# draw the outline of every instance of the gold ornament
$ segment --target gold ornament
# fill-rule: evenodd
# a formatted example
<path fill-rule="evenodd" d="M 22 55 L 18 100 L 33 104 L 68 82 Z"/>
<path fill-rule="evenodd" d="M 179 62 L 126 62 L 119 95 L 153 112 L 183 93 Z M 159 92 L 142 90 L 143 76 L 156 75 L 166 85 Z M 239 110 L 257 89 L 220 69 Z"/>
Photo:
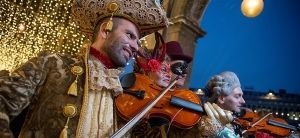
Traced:
<path fill-rule="evenodd" d="M 81 75 L 83 72 L 83 68 L 80 66 L 74 66 L 74 68 L 73 66 L 71 70 L 73 74 L 77 75 Z"/>
<path fill-rule="evenodd" d="M 75 105 L 71 104 L 66 104 L 68 105 L 64 106 L 63 111 L 63 115 L 66 117 L 70 117 L 70 118 L 74 117 L 77 113 L 77 107 Z"/>
<path fill-rule="evenodd" d="M 75 80 L 70 86 L 68 92 L 69 95 L 77 96 L 77 91 L 78 91 L 77 87 L 77 83 L 78 75 L 84 74 L 83 73 L 83 68 L 80 66 L 74 66 L 71 68 L 71 72 L 75 75 L 76 75 L 76 79 Z"/>
<path fill-rule="evenodd" d="M 117 10 L 119 7 L 117 3 L 115 2 L 113 2 L 109 4 L 108 9 L 110 12 L 114 12 L 117 11 Z"/>
<path fill-rule="evenodd" d="M 65 125 L 63 129 L 60 134 L 60 138 L 67 138 L 68 136 L 68 127 L 69 119 L 74 117 L 77 113 L 77 107 L 75 105 L 71 104 L 66 104 L 68 105 L 64 106 L 63 110 L 63 114 L 66 118 L 67 116 L 67 120 Z"/>
<path fill-rule="evenodd" d="M 115 11 L 117 11 L 117 10 L 119 7 L 117 3 L 115 2 L 113 2 L 109 4 L 108 7 L 108 11 L 112 12 L 112 14 L 109 21 L 108 22 L 105 28 L 105 30 L 110 31 L 112 31 L 113 25 L 113 23 L 112 18 Z"/>

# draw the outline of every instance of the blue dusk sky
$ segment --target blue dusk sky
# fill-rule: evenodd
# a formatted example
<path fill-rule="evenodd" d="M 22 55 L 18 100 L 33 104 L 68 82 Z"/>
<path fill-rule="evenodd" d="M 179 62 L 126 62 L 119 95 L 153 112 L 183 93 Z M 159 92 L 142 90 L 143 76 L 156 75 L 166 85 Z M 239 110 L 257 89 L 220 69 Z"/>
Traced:
<path fill-rule="evenodd" d="M 204 87 L 208 79 L 213 75 L 227 70 L 235 72 L 239 77 L 243 88 L 253 88 L 254 91 L 266 92 L 271 89 L 276 92 L 280 89 L 286 89 L 288 93 L 296 93 L 300 94 L 300 37 L 300 0 L 264 0 L 264 10 L 260 15 L 254 18 L 248 18 L 242 15 L 240 8 L 242 0 L 211 0 L 204 14 L 200 23 L 200 27 L 207 33 L 204 37 L 198 39 L 196 49 L 194 54 L 193 69 L 189 86 L 192 88 L 200 88 Z"/>

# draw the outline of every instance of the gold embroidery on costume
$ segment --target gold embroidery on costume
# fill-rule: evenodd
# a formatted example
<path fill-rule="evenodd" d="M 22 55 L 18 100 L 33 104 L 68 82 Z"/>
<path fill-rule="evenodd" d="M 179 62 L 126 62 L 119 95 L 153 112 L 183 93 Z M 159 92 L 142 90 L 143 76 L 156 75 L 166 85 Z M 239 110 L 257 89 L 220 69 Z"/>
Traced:
<path fill-rule="evenodd" d="M 73 118 L 77 113 L 77 107 L 75 105 L 71 104 L 66 104 L 68 105 L 64 106 L 63 110 L 63 114 L 66 118 L 67 116 L 67 120 L 63 130 L 62 130 L 60 134 L 60 138 L 67 138 L 68 136 L 68 125 L 70 118 Z"/>
<path fill-rule="evenodd" d="M 84 87 L 83 100 L 82 104 L 81 111 L 80 115 L 76 132 L 76 138 L 82 138 L 83 132 L 84 116 L 86 116 L 87 112 L 88 100 L 89 78 L 88 60 L 89 56 L 89 52 L 90 44 L 88 43 L 84 45 L 83 46 L 83 51 L 85 67 L 85 83 Z"/>
<path fill-rule="evenodd" d="M 69 88 L 68 92 L 68 96 L 69 95 L 77 96 L 77 82 L 78 76 L 82 74 L 83 72 L 83 68 L 79 66 L 73 66 L 71 70 L 71 71 L 75 76 L 76 74 L 76 78 L 75 80 L 71 85 Z"/>

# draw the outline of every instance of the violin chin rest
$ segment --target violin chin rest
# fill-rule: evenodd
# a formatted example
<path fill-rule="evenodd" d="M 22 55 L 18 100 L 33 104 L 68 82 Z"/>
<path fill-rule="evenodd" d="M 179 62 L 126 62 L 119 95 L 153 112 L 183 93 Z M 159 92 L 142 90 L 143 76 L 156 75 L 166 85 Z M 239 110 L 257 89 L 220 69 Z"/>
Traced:
<path fill-rule="evenodd" d="M 161 117 L 151 117 L 151 119 L 150 117 L 148 121 L 151 126 L 151 127 L 156 126 L 160 126 L 165 124 L 169 124 L 170 123 L 169 120 L 166 119 Z"/>
<path fill-rule="evenodd" d="M 120 78 L 121 86 L 124 88 L 122 89 L 127 89 L 133 86 L 136 80 L 136 77 L 134 73 L 130 73 L 126 74 L 121 77 Z"/>

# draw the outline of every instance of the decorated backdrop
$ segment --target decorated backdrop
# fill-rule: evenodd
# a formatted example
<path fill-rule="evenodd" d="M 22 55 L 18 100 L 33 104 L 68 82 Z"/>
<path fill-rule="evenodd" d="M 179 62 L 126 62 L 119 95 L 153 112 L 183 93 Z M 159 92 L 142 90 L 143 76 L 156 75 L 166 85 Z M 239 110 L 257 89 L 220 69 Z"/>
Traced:
<path fill-rule="evenodd" d="M 71 15 L 71 10 L 72 0 L 0 0 L 0 70 L 12 70 L 32 57 L 41 51 L 58 52 L 66 54 L 74 54 L 78 52 L 79 48 L 86 39 L 80 32 L 78 28 L 73 21 Z"/>

